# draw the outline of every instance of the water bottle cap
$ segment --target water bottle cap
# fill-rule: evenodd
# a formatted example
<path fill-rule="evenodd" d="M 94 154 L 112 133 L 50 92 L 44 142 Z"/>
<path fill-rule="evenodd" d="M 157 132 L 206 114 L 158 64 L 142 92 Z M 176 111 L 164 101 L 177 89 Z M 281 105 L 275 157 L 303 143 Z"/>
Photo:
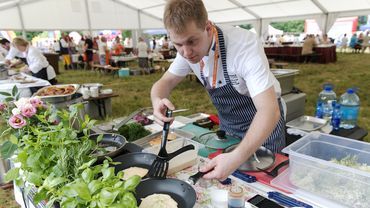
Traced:
<path fill-rule="evenodd" d="M 329 84 L 326 84 L 325 86 L 324 84 L 324 90 L 326 91 L 330 91 L 334 88 Z"/>
<path fill-rule="evenodd" d="M 348 89 L 347 90 L 348 95 L 349 94 L 353 94 L 354 93 L 354 89 L 350 88 Z"/>

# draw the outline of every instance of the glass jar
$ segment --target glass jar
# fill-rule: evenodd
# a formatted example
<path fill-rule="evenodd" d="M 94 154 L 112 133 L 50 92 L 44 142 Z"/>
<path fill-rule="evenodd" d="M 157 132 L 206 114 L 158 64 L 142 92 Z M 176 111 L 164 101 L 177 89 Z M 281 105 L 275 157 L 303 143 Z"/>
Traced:
<path fill-rule="evenodd" d="M 229 189 L 228 196 L 228 208 L 244 208 L 245 206 L 244 191 L 242 187 L 238 185 L 234 185 Z"/>

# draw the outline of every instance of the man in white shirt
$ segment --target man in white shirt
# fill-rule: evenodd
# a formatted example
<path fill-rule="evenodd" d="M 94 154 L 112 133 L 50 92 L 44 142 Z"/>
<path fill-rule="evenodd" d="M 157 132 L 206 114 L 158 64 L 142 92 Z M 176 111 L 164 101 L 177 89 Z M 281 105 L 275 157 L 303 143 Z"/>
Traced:
<path fill-rule="evenodd" d="M 192 70 L 207 90 L 210 97 L 217 110 L 220 121 L 220 128 L 235 137 L 242 139 L 241 143 L 232 152 L 221 154 L 210 161 L 201 171 L 206 173 L 203 178 L 224 180 L 243 163 L 262 145 L 275 152 L 281 151 L 285 144 L 285 125 L 280 98 L 281 91 L 279 83 L 269 69 L 269 65 L 262 46 L 255 34 L 240 28 L 213 25 L 208 19 L 206 10 L 201 0 L 169 0 L 166 4 L 164 15 L 164 24 L 178 53 L 173 63 L 165 74 L 152 86 L 151 96 L 156 123 L 170 122 L 174 118 L 166 118 L 164 114 L 167 108 L 172 110 L 176 108 L 168 98 L 172 89 Z"/>
<path fill-rule="evenodd" d="M 141 37 L 140 36 L 139 41 L 137 46 L 138 50 L 138 55 L 139 63 L 139 67 L 143 68 L 147 68 L 148 66 L 148 45 L 145 43 L 143 38 Z"/>
<path fill-rule="evenodd" d="M 344 50 L 345 51 L 346 51 L 348 44 L 348 39 L 346 34 L 344 34 L 343 39 L 342 37 L 340 50 L 342 53 L 343 48 Z"/>
<path fill-rule="evenodd" d="M 41 52 L 40 50 L 35 47 L 31 45 L 25 40 L 21 38 L 18 37 L 13 39 L 13 44 L 15 49 L 24 54 L 24 58 L 25 56 L 27 60 L 28 68 L 24 70 L 32 71 L 31 72 L 34 77 L 35 77 L 43 79 L 48 81 L 53 85 L 57 83 L 56 79 L 56 74 L 53 67 L 49 64 L 46 58 Z M 31 89 L 32 93 L 36 91 L 38 89 Z"/>
<path fill-rule="evenodd" d="M 109 63 L 106 63 L 106 52 L 108 51 L 107 44 L 107 40 L 104 36 L 102 37 L 101 38 L 99 42 L 98 40 L 98 52 L 100 60 L 100 65 L 106 65 Z"/>

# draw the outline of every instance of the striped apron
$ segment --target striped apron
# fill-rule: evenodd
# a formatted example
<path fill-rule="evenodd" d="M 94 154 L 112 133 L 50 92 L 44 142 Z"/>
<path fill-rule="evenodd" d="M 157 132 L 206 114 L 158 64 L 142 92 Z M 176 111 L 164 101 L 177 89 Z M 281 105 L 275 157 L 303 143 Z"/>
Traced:
<path fill-rule="evenodd" d="M 220 129 L 235 137 L 242 139 L 248 130 L 257 111 L 251 97 L 240 94 L 232 85 L 227 71 L 226 56 L 226 52 L 224 39 L 222 31 L 217 27 L 221 58 L 224 77 L 225 77 L 226 85 L 218 88 L 206 88 L 211 99 L 218 112 L 220 123 Z M 274 152 L 280 152 L 285 145 L 285 123 L 282 105 L 279 97 L 278 102 L 281 116 L 274 130 L 264 143 L 263 146 L 264 146 Z M 201 72 L 201 77 L 203 81 L 203 85 L 207 86 L 204 76 Z"/>

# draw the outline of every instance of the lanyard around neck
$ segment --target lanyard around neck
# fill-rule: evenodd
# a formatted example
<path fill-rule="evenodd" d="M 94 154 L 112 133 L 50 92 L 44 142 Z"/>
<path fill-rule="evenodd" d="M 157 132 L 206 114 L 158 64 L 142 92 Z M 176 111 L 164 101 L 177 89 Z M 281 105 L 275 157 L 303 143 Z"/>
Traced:
<path fill-rule="evenodd" d="M 213 76 L 211 88 L 212 86 L 213 90 L 216 86 L 217 76 L 218 65 L 219 53 L 218 49 L 219 47 L 218 32 L 215 26 L 213 26 L 213 34 L 215 37 L 215 46 L 213 70 Z M 201 60 L 199 64 L 200 64 L 200 69 L 203 74 L 204 66 L 205 65 L 203 60 Z"/>

